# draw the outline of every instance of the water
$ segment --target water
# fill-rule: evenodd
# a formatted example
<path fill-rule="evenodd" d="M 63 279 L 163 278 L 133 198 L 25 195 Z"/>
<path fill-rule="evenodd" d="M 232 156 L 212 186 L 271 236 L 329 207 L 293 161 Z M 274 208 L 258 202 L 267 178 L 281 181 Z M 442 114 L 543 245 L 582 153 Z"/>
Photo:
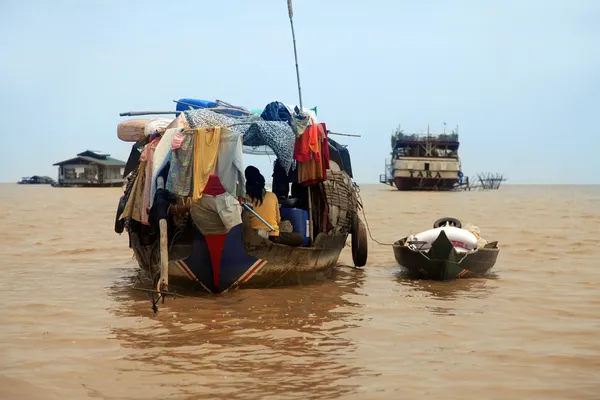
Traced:
<path fill-rule="evenodd" d="M 404 276 L 389 247 L 369 242 L 369 260 L 364 272 L 342 267 L 328 281 L 310 286 L 261 290 L 240 290 L 223 296 L 169 299 L 155 316 L 144 294 L 130 289 L 136 280 L 136 266 L 124 236 L 115 235 L 113 225 L 120 189 L 74 189 L 0 184 L 0 262 L 3 284 L 0 293 L 0 398 L 5 399 L 385 399 L 465 399 L 596 399 L 600 390 L 600 271 L 598 267 L 600 230 L 600 186 L 504 186 L 500 191 L 460 193 L 401 193 L 379 184 L 360 187 L 370 227 L 375 239 L 387 243 L 431 227 L 434 220 L 447 215 L 478 225 L 484 238 L 498 241 L 502 251 L 490 277 L 450 282 L 413 281 Z M 342 255 L 343 262 L 352 262 L 348 248 Z"/>

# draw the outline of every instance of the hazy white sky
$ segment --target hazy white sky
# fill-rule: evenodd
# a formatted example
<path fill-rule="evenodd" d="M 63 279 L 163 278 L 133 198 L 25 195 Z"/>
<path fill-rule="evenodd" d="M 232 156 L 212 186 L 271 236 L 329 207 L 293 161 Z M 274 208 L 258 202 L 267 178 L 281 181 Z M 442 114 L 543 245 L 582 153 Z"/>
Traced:
<path fill-rule="evenodd" d="M 356 179 L 359 183 L 377 182 L 390 150 L 390 134 L 399 123 L 407 131 L 442 130 L 444 121 L 449 127 L 460 126 L 461 154 L 465 175 L 483 171 L 505 172 L 511 183 L 600 183 L 598 125 L 592 113 L 600 107 L 600 1 L 588 0 L 374 0 L 368 1 L 294 0 L 294 14 L 304 104 L 319 107 L 319 117 L 333 131 L 360 133 L 363 138 L 343 138 L 338 141 L 349 145 Z M 166 1 L 58 0 L 54 1 L 0 0 L 0 118 L 4 126 L 0 151 L 0 181 L 13 181 L 32 174 L 57 175 L 53 163 L 68 158 L 86 149 L 99 149 L 125 161 L 132 145 L 119 141 L 115 133 L 120 111 L 174 109 L 172 100 L 184 97 L 222 100 L 252 109 L 262 108 L 270 101 L 297 103 L 296 77 L 286 0 Z M 269 159 L 247 156 L 247 162 L 266 169 Z"/>

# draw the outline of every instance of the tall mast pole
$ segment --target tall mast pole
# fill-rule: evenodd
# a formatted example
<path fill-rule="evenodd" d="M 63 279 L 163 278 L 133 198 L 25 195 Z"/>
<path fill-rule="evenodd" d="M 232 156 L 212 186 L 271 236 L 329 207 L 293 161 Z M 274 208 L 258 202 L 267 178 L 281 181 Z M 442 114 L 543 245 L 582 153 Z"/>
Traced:
<path fill-rule="evenodd" d="M 287 0 L 289 17 L 290 21 L 293 41 L 295 61 L 297 80 L 299 100 L 300 112 L 303 112 L 303 107 L 301 89 L 299 71 L 296 43 L 294 27 L 293 20 L 293 13 L 292 0 Z"/>

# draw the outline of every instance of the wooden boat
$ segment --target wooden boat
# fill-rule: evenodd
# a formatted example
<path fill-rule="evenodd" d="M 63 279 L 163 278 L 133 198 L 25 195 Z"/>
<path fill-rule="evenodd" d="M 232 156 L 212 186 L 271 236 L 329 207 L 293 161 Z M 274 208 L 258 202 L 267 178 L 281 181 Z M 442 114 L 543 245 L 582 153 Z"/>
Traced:
<path fill-rule="evenodd" d="M 166 235 L 161 235 L 162 230 L 131 219 L 126 221 L 121 217 L 133 185 L 128 184 L 118 206 L 114 230 L 120 234 L 126 229 L 129 237 L 129 244 L 141 269 L 154 281 L 155 294 L 169 294 L 169 285 L 175 286 L 191 284 L 209 293 L 223 293 L 237 288 L 256 287 L 267 287 L 311 282 L 324 277 L 334 268 L 349 236 L 352 236 L 352 255 L 356 267 L 363 267 L 367 260 L 367 238 L 365 226 L 358 216 L 360 205 L 356 188 L 351 176 L 350 156 L 347 148 L 338 144 L 333 139 L 328 139 L 330 159 L 325 181 L 299 189 L 302 197 L 280 198 L 280 211 L 283 219 L 284 214 L 303 215 L 293 230 L 304 234 L 302 227 L 311 227 L 315 237 L 306 244 L 296 247 L 275 243 L 263 237 L 249 225 L 250 211 L 243 209 L 241 223 L 222 234 L 208 235 L 202 234 L 197 224 L 191 216 L 191 207 L 195 206 L 189 199 L 179 198 L 163 210 Z M 125 170 L 134 176 L 144 142 L 134 144 L 127 166 L 131 164 L 133 171 Z M 184 113 L 172 124 L 178 126 L 185 117 Z M 160 174 L 163 180 L 168 176 L 169 167 Z M 161 248 L 168 249 L 168 257 L 161 253 Z"/>
<path fill-rule="evenodd" d="M 137 174 L 139 148 L 152 149 L 146 143 L 157 140 L 157 148 L 169 140 L 162 140 L 177 128 L 182 142 L 198 144 L 197 140 L 214 141 L 214 129 L 235 131 L 240 135 L 229 142 L 242 142 L 245 153 L 276 155 L 285 177 L 275 186 L 275 164 L 273 172 L 273 190 L 280 202 L 281 219 L 290 221 L 294 233 L 301 233 L 304 239 L 299 247 L 275 243 L 263 237 L 249 225 L 249 212 L 267 225 L 249 206 L 243 210 L 240 220 L 231 196 L 241 196 L 238 190 L 230 188 L 225 209 L 229 216 L 225 217 L 218 211 L 200 205 L 203 195 L 195 194 L 195 200 L 191 201 L 188 185 L 188 170 L 176 155 L 173 166 L 168 156 L 176 151 L 179 145 L 169 153 L 166 149 L 157 163 L 155 152 L 147 176 L 151 181 L 151 189 L 146 185 L 143 196 L 150 196 L 153 223 L 144 222 L 148 198 L 144 198 L 144 209 L 140 212 L 138 180 L 130 179 L 118 207 L 114 230 L 118 233 L 127 228 L 130 244 L 140 267 L 154 279 L 154 293 L 163 298 L 169 294 L 169 279 L 194 282 L 210 293 L 221 293 L 237 288 L 253 286 L 264 287 L 298 282 L 307 274 L 317 277 L 334 268 L 350 234 L 352 238 L 353 261 L 357 267 L 365 266 L 367 259 L 367 239 L 365 227 L 357 214 L 361 206 L 352 176 L 348 150 L 329 138 L 330 132 L 323 123 L 319 123 L 302 104 L 293 22 L 292 3 L 288 0 L 288 12 L 292 28 L 299 96 L 299 107 L 289 107 L 280 102 L 269 103 L 259 117 L 246 109 L 217 100 L 213 101 L 186 98 L 176 101 L 175 119 L 166 125 L 144 126 L 143 138 L 140 129 L 143 122 L 122 123 L 117 130 L 121 140 L 141 139 L 133 147 L 125 173 Z M 222 155 L 236 155 L 224 164 L 240 170 L 241 157 L 236 150 L 222 152 L 219 146 L 216 164 Z M 180 170 L 173 170 L 178 179 L 176 183 L 166 180 L 172 168 L 184 168 L 185 178 L 179 177 Z M 294 158 L 299 166 L 296 170 L 296 186 L 292 183 L 292 198 L 289 197 L 289 183 L 294 182 L 291 173 Z M 173 202 L 164 188 L 165 180 L 170 188 L 182 196 Z M 191 155 L 187 145 L 184 156 L 186 160 L 199 161 L 198 154 Z M 157 114 L 161 112 L 134 112 L 120 115 L 138 116 Z M 217 219 L 209 235 L 204 223 Z M 206 128 L 213 130 L 212 136 L 208 140 Z M 131 192 L 137 203 L 132 207 Z M 294 156 L 297 148 L 300 157 Z"/>
<path fill-rule="evenodd" d="M 395 259 L 402 266 L 409 270 L 411 274 L 418 278 L 438 280 L 448 280 L 481 276 L 485 274 L 495 265 L 499 252 L 498 241 L 482 244 L 473 250 L 467 251 L 457 248 L 448 237 L 445 231 L 441 230 L 437 237 L 426 250 L 422 248 L 425 242 L 411 241 L 409 236 L 394 243 L 393 248 Z M 434 224 L 434 228 L 438 228 L 444 223 L 450 221 L 458 222 L 457 227 L 461 227 L 460 221 L 449 218 L 444 218 L 439 220 Z"/>

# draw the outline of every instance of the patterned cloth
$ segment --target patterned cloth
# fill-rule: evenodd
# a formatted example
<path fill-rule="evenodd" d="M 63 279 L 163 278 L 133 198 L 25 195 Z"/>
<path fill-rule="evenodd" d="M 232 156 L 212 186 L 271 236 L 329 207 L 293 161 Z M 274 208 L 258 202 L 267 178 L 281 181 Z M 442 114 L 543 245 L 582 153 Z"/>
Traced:
<path fill-rule="evenodd" d="M 184 115 L 189 125 L 189 127 L 193 129 L 198 128 L 223 127 L 233 124 L 247 121 L 256 120 L 256 116 L 249 118 L 236 118 L 205 109 L 197 109 L 193 110 L 188 110 L 183 112 Z M 248 129 L 248 125 L 236 125 L 231 127 L 231 129 L 242 134 Z"/>
<path fill-rule="evenodd" d="M 287 173 L 291 170 L 293 158 L 295 139 L 295 135 L 289 124 L 285 122 L 267 121 L 257 121 L 249 127 L 243 137 L 243 141 L 244 145 L 253 147 L 266 145 L 270 147 L 278 158 L 280 163 Z"/>
<path fill-rule="evenodd" d="M 295 136 L 294 132 L 288 123 L 277 121 L 265 121 L 256 116 L 252 116 L 240 118 L 236 118 L 205 109 L 192 110 L 184 111 L 184 115 L 191 128 L 224 127 L 233 124 L 238 124 L 242 122 L 254 122 L 253 124 L 243 125 L 234 125 L 229 128 L 243 135 L 243 146 L 254 147 L 267 146 L 271 148 L 287 172 L 291 170 L 293 159 L 293 155 Z"/>
<path fill-rule="evenodd" d="M 169 173 L 167 181 L 166 188 L 169 192 L 173 193 L 182 197 L 187 197 L 191 194 L 192 172 L 193 163 L 194 133 L 185 133 L 180 147 L 176 149 L 172 150 Z"/>

